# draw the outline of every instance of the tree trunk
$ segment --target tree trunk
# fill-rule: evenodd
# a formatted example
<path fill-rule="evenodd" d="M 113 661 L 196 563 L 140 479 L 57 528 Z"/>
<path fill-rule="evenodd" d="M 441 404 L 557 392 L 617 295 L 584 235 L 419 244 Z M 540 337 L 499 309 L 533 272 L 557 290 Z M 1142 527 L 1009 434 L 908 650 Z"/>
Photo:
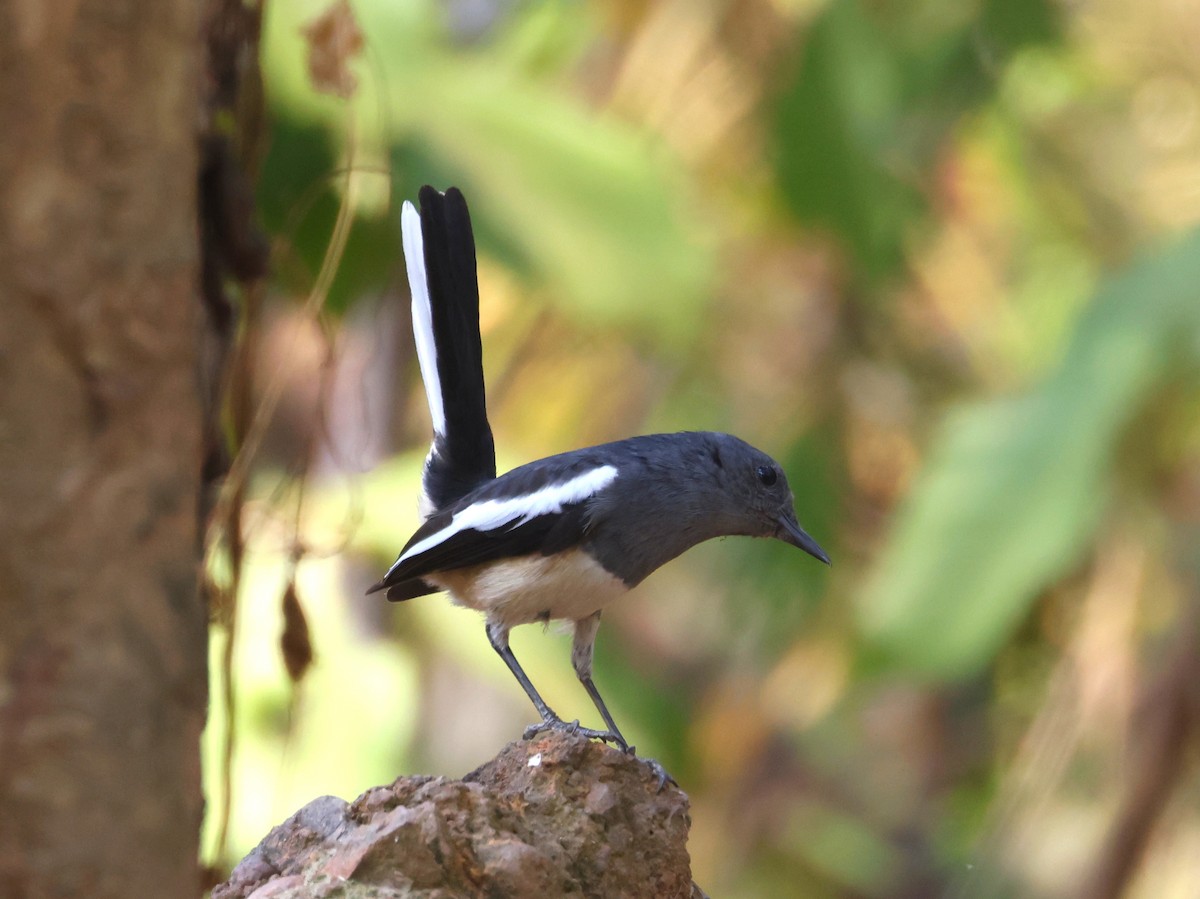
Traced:
<path fill-rule="evenodd" d="M 0 895 L 6 898 L 196 896 L 198 831 L 201 813 L 199 742 L 206 704 L 206 615 L 197 591 L 202 410 L 196 366 L 200 328 L 196 187 L 201 45 L 197 0 L 73 0 L 0 0 Z"/>

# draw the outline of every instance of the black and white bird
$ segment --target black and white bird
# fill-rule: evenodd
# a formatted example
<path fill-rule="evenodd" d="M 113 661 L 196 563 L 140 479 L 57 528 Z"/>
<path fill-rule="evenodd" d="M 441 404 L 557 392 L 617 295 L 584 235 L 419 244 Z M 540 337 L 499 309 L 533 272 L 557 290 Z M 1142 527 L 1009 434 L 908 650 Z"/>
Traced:
<path fill-rule="evenodd" d="M 778 538 L 829 564 L 828 556 L 798 524 L 787 480 L 778 462 L 740 439 L 724 433 L 690 432 L 641 436 L 539 459 L 496 477 L 494 444 L 486 413 L 474 240 L 465 199 L 454 187 L 442 194 L 427 185 L 419 191 L 420 213 L 407 201 L 402 210 L 402 234 L 411 292 L 415 343 L 435 432 L 424 469 L 420 510 L 425 519 L 372 592 L 386 590 L 389 601 L 400 601 L 443 590 L 457 603 L 484 612 L 489 642 L 516 677 L 542 718 L 525 736 L 547 728 L 568 728 L 631 751 L 592 680 L 593 647 L 603 609 L 667 562 L 703 540 L 728 535 Z M 546 705 L 509 647 L 509 633 L 515 626 L 556 619 L 574 622 L 573 667 L 608 728 L 603 732 L 565 723 Z"/>

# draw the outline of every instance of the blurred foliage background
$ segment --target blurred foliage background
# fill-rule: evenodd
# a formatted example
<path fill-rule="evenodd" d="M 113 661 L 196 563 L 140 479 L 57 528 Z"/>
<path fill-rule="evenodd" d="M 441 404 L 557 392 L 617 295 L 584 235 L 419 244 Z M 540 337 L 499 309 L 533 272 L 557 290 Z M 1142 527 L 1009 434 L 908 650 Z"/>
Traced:
<path fill-rule="evenodd" d="M 270 827 L 319 794 L 350 796 L 404 773 L 464 774 L 516 737 L 535 714 L 486 641 L 480 617 L 434 596 L 395 606 L 363 596 L 417 525 L 417 482 L 430 431 L 409 332 L 398 206 L 424 183 L 463 188 L 476 225 L 490 407 L 502 469 L 553 452 L 645 432 L 694 428 L 733 431 L 785 461 L 802 522 L 835 559 L 830 571 L 783 545 L 733 539 L 691 550 L 607 613 L 598 644 L 597 681 L 638 750 L 662 761 L 692 798 L 694 877 L 715 897 L 1196 897 L 1200 892 L 1200 131 L 1200 9 L 1195 0 L 699 0 L 556 2 L 505 0 L 300 0 L 264 5 L 262 64 L 268 123 L 257 176 L 261 219 L 272 240 L 275 277 L 266 296 L 247 297 L 231 408 L 240 534 L 214 531 L 210 574 L 221 595 L 213 641 L 214 710 L 206 739 L 207 852 L 218 865 L 238 860 Z M 568 636 L 524 627 L 513 646 L 553 708 L 598 724 L 570 669 Z"/>

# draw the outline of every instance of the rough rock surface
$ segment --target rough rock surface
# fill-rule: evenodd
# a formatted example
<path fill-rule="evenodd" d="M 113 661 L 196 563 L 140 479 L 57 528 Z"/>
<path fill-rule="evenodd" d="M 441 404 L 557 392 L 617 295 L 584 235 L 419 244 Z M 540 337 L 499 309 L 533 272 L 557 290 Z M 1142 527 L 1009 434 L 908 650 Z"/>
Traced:
<path fill-rule="evenodd" d="M 276 828 L 236 867 L 229 881 L 213 890 L 212 899 L 315 899 L 319 897 L 419 897 L 435 899 L 458 897 L 693 897 L 686 841 L 690 824 L 687 795 L 670 784 L 660 791 L 658 778 L 643 762 L 578 736 L 551 733 L 534 740 L 509 744 L 497 757 L 461 780 L 423 776 L 398 778 L 392 785 L 373 788 L 351 803 L 329 796 L 314 800 Z"/>

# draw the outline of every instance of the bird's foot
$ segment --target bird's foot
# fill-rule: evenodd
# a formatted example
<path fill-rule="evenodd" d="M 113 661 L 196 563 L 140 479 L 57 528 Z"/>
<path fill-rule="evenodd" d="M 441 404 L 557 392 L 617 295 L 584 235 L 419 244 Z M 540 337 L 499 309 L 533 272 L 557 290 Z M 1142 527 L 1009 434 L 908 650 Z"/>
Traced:
<path fill-rule="evenodd" d="M 581 726 L 577 719 L 570 722 L 566 722 L 559 718 L 553 717 L 531 725 L 526 728 L 523 734 L 524 740 L 529 740 L 539 734 L 548 730 L 552 730 L 574 735 L 578 734 L 588 739 L 592 739 L 615 744 L 624 751 L 625 749 L 624 740 L 618 735 L 606 730 L 597 730 Z"/>
<path fill-rule="evenodd" d="M 668 784 L 675 787 L 679 787 L 676 781 L 657 760 L 649 758 L 638 758 L 646 766 L 658 781 L 658 792 L 662 792 Z M 631 749 L 629 754 L 633 754 Z"/>
<path fill-rule="evenodd" d="M 650 758 L 637 757 L 636 747 L 628 744 L 618 735 L 619 741 L 618 746 L 624 753 L 637 759 L 643 763 L 658 780 L 658 793 L 666 788 L 667 784 L 678 787 L 678 783 L 657 760 Z"/>

